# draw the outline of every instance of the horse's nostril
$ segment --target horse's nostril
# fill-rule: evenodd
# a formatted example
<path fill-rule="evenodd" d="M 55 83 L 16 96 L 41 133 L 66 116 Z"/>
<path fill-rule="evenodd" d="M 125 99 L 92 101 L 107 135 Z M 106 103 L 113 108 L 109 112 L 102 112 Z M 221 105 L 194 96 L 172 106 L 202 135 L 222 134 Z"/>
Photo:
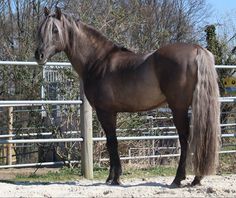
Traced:
<path fill-rule="evenodd" d="M 40 56 L 41 61 L 44 57 L 44 54 L 42 52 L 40 55 Z"/>
<path fill-rule="evenodd" d="M 35 53 L 35 58 L 38 59 L 39 55 L 38 50 L 36 50 Z"/>
<path fill-rule="evenodd" d="M 44 54 L 41 50 L 37 49 L 35 52 L 35 56 L 36 60 L 43 60 L 44 58 Z"/>

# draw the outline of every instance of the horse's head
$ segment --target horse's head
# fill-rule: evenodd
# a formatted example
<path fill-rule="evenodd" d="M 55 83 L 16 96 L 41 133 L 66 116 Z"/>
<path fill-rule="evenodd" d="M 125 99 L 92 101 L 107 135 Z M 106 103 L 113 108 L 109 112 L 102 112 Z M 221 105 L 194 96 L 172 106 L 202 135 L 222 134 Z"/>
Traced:
<path fill-rule="evenodd" d="M 45 64 L 50 57 L 59 52 L 64 51 L 66 46 L 65 42 L 65 38 L 66 34 L 64 25 L 63 24 L 63 14 L 61 13 L 61 9 L 57 7 L 55 13 L 51 14 L 49 10 L 45 7 L 44 11 L 45 17 L 40 26 L 38 30 L 37 39 L 37 48 L 35 52 L 35 58 L 39 65 L 40 64 Z"/>

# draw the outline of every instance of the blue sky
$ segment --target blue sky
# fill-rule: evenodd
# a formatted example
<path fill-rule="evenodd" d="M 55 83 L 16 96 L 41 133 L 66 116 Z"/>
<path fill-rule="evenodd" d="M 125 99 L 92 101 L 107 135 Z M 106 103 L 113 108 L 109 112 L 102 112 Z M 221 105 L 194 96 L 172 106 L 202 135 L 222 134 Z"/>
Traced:
<path fill-rule="evenodd" d="M 206 2 L 207 2 L 213 6 L 213 8 L 221 12 L 227 11 L 228 9 L 228 11 L 234 8 L 236 8 L 236 1 L 234 0 L 206 0 Z"/>
<path fill-rule="evenodd" d="M 228 14 L 233 13 L 235 17 L 236 9 L 236 0 L 206 0 L 206 2 L 212 6 L 212 17 L 210 18 L 219 18 L 223 17 Z"/>
<path fill-rule="evenodd" d="M 236 0 L 206 0 L 206 3 L 211 7 L 210 12 L 211 16 L 208 18 L 206 20 L 208 24 L 213 24 L 217 25 L 217 33 L 225 38 L 225 40 L 229 40 L 236 32 Z M 234 45 L 236 45 L 236 41 L 234 38 Z"/>

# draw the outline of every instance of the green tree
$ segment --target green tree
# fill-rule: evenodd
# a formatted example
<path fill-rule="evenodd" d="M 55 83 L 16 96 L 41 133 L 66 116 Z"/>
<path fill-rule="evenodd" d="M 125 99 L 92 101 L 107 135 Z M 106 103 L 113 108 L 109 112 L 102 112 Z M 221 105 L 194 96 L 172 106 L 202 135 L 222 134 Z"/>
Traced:
<path fill-rule="evenodd" d="M 216 36 L 216 29 L 215 25 L 208 25 L 205 30 L 206 34 L 207 48 L 210 51 L 214 54 L 215 58 L 215 62 L 217 65 L 221 65 L 223 60 L 223 55 L 222 51 L 223 49 L 222 45 L 218 40 Z"/>

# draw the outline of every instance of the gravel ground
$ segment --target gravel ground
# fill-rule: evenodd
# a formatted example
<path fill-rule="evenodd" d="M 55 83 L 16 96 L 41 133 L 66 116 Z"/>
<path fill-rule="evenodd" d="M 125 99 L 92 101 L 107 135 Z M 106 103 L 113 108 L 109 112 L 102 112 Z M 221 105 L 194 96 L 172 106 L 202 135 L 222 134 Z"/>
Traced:
<path fill-rule="evenodd" d="M 183 187 L 174 189 L 170 188 L 169 184 L 172 182 L 173 177 L 160 177 L 144 179 L 130 179 L 124 180 L 122 186 L 109 186 L 103 183 L 105 181 L 96 181 L 82 180 L 73 182 L 61 183 L 25 183 L 19 182 L 14 184 L 6 183 L 0 183 L 0 197 L 70 197 L 236 197 L 236 175 L 228 175 L 224 176 L 210 176 L 205 178 L 202 182 L 202 186 L 190 187 L 189 184 L 194 177 L 190 176 L 183 183 Z"/>

